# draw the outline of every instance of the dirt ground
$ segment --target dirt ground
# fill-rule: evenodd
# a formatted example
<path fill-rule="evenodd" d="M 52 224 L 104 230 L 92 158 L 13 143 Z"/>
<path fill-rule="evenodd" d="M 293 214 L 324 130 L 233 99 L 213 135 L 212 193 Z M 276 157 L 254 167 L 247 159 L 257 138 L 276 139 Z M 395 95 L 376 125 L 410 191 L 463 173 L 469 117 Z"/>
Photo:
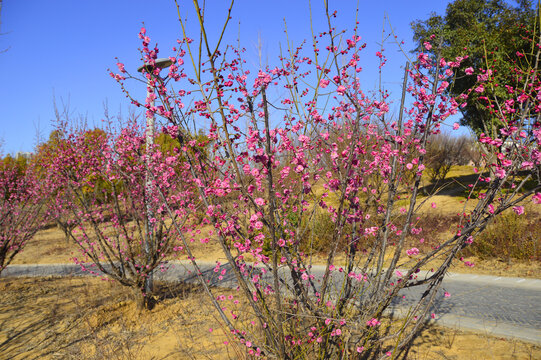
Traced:
<path fill-rule="evenodd" d="M 207 296 L 197 287 L 185 285 L 169 286 L 161 284 L 160 301 L 151 312 L 138 310 L 130 292 L 121 286 L 95 278 L 13 278 L 0 280 L 0 307 L 0 358 L 17 360 L 28 359 L 146 359 L 245 359 L 243 350 L 223 342 L 233 343 L 228 333 L 217 324 L 214 310 L 210 308 Z M 541 359 L 541 347 L 515 340 L 491 337 L 483 334 L 431 326 L 423 331 L 409 352 L 408 359 Z M 240 313 L 250 312 L 242 305 L 228 305 L 230 310 Z M 223 290 L 223 294 L 235 294 L 230 290 Z"/>

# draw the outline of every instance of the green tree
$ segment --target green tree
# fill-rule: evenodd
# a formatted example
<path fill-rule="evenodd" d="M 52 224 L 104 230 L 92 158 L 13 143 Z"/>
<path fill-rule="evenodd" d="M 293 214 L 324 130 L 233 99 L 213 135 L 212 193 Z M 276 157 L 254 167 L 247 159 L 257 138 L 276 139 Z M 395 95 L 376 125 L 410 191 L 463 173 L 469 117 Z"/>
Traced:
<path fill-rule="evenodd" d="M 471 92 L 462 112 L 461 124 L 468 126 L 477 133 L 494 134 L 502 125 L 495 109 L 483 101 L 484 97 L 493 99 L 502 104 L 509 96 L 504 85 L 510 82 L 513 75 L 513 67 L 526 63 L 532 64 L 535 51 L 532 45 L 538 40 L 539 27 L 536 22 L 539 2 L 535 8 L 531 0 L 516 0 L 516 7 L 503 0 L 456 0 L 447 6 L 444 16 L 433 13 L 428 19 L 414 21 L 411 25 L 414 32 L 414 40 L 417 44 L 415 51 L 421 50 L 435 56 L 438 50 L 444 58 L 453 61 L 458 57 L 468 55 L 468 57 L 461 65 L 459 76 L 448 80 L 452 85 L 448 89 L 448 94 L 454 96 L 466 93 L 477 84 L 479 74 L 493 77 L 497 86 L 486 87 L 482 93 Z M 471 67 L 476 71 L 472 75 L 467 74 L 464 70 Z M 428 41 L 434 46 L 427 50 L 423 44 Z M 533 37 L 535 41 L 527 40 Z"/>

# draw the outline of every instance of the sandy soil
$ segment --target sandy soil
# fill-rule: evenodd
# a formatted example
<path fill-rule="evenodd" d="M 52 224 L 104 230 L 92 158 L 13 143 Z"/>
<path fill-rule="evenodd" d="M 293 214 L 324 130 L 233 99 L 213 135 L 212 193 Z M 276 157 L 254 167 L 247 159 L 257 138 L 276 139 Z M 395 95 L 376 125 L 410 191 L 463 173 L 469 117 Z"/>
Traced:
<path fill-rule="evenodd" d="M 161 299 L 157 306 L 150 312 L 138 310 L 130 292 L 120 286 L 94 278 L 37 278 L 2 279 L 0 286 L 1 297 L 0 328 L 0 359 L 130 359 L 245 359 L 244 350 L 231 345 L 226 346 L 223 342 L 232 342 L 227 332 L 222 329 L 214 317 L 215 311 L 209 307 L 207 296 L 196 287 L 183 285 L 169 287 L 162 284 Z M 518 341 L 492 337 L 482 334 L 430 326 L 424 330 L 409 352 L 408 359 L 541 359 L 541 347 Z M 229 309 L 247 315 L 249 311 L 241 305 L 227 304 Z M 224 290 L 223 294 L 227 295 L 229 290 Z"/>

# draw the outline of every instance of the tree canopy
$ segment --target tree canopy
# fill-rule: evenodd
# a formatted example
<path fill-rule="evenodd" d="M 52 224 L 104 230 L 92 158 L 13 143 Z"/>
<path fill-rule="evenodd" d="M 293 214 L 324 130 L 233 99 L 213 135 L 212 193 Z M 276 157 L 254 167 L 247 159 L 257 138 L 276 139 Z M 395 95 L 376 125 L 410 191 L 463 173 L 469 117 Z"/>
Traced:
<path fill-rule="evenodd" d="M 456 0 L 448 5 L 444 15 L 432 14 L 428 19 L 414 21 L 411 25 L 414 32 L 414 40 L 417 44 L 415 51 L 423 51 L 435 56 L 439 52 L 442 57 L 449 60 L 454 60 L 458 57 L 469 55 L 461 66 L 462 71 L 449 82 L 453 85 L 448 88 L 448 95 L 459 96 L 475 86 L 479 79 L 478 74 L 494 77 L 496 85 L 480 94 L 471 92 L 466 105 L 462 109 L 462 125 L 467 125 L 478 134 L 482 133 L 493 134 L 495 130 L 501 127 L 495 110 L 481 101 L 481 96 L 503 100 L 509 97 L 504 84 L 516 82 L 513 69 L 517 66 L 529 66 L 533 63 L 535 50 L 533 46 L 539 39 L 539 26 L 536 22 L 539 5 L 534 6 L 530 0 L 516 0 L 516 7 L 503 0 Z M 432 39 L 433 48 L 427 50 L 423 44 Z M 470 68 L 476 71 L 464 71 Z"/>

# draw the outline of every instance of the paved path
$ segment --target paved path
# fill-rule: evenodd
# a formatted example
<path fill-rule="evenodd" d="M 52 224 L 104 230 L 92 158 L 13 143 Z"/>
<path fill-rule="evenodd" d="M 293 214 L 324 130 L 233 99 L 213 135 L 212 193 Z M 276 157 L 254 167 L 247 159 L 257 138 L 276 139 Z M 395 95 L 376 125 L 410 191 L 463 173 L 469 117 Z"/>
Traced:
<path fill-rule="evenodd" d="M 436 314 L 435 322 L 442 325 L 479 331 L 495 336 L 512 337 L 531 342 L 541 344 L 541 280 L 461 274 L 448 274 L 445 279 L 432 311 Z M 10 265 L 2 272 L 2 277 L 9 276 L 46 276 L 50 275 L 73 276 L 86 276 L 88 272 L 83 272 L 79 266 L 74 264 L 53 264 L 43 265 Z M 164 273 L 157 272 L 156 277 L 171 281 L 185 281 L 194 282 L 198 280 L 187 262 L 173 262 L 169 270 Z M 221 281 L 215 278 L 217 274 L 213 271 L 215 263 L 199 263 L 202 270 L 212 284 L 229 287 L 236 287 L 235 279 L 228 275 Z M 424 290 L 420 287 L 404 290 L 403 294 L 407 297 L 396 304 L 394 310 L 399 313 L 406 307 L 417 299 Z M 313 274 L 320 277 L 324 270 L 324 266 L 313 266 Z M 452 295 L 446 299 L 443 295 L 444 290 Z"/>

